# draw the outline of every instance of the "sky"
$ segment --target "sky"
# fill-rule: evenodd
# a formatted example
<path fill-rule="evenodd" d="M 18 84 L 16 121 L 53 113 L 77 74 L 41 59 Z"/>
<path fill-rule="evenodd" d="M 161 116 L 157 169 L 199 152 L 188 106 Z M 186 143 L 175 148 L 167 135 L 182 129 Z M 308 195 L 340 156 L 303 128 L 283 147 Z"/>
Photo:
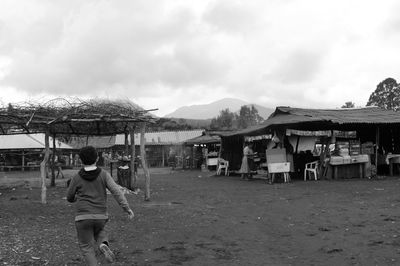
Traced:
<path fill-rule="evenodd" d="M 86 0 L 0 0 L 0 104 L 34 101 L 39 102 L 59 97 L 123 99 L 128 99 L 147 109 L 159 109 L 152 114 L 163 116 L 182 106 L 205 104 L 224 98 L 235 98 L 272 108 L 283 106 L 310 108 L 338 108 L 350 100 L 357 106 L 365 106 L 370 95 L 382 80 L 391 77 L 400 82 L 400 15 L 400 2 L 395 0 L 336 0 L 332 1 L 307 0 Z"/>

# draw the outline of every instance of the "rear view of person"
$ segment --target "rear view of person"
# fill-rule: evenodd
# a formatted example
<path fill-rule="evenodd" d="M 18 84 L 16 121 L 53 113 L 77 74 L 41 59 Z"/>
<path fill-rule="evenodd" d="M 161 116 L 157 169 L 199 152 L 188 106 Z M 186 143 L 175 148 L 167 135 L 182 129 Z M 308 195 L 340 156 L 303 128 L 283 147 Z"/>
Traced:
<path fill-rule="evenodd" d="M 104 255 L 108 262 L 113 262 L 115 258 L 113 253 L 110 249 L 107 234 L 105 227 L 108 220 L 107 205 L 107 188 L 111 191 L 115 199 L 127 214 L 130 219 L 134 218 L 134 214 L 130 207 L 124 195 L 108 172 L 95 166 L 98 159 L 96 149 L 91 146 L 81 148 L 79 155 L 84 167 L 72 178 L 67 191 L 67 200 L 70 202 L 75 202 L 76 208 L 75 223 L 79 246 L 82 252 L 87 265 L 97 265 L 96 250 L 100 250 Z"/>

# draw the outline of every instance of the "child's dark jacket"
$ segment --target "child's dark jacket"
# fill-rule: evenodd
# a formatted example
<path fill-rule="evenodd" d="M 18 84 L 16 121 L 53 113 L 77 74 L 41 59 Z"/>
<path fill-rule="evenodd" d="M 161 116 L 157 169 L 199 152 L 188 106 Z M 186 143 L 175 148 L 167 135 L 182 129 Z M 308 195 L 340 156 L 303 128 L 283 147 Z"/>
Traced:
<path fill-rule="evenodd" d="M 67 200 L 70 202 L 76 202 L 76 212 L 75 221 L 90 219 L 108 219 L 107 206 L 107 188 L 111 192 L 116 200 L 123 209 L 127 212 L 130 210 L 129 205 L 123 193 L 108 172 L 105 171 L 100 168 L 96 168 L 95 170 L 87 171 L 83 168 L 72 178 L 67 191 Z"/>

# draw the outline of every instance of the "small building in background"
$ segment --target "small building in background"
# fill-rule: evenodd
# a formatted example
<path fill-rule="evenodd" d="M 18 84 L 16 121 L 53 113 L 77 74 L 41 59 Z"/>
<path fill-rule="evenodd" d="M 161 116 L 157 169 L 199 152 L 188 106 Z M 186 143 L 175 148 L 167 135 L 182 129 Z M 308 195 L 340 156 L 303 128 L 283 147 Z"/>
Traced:
<path fill-rule="evenodd" d="M 205 129 L 194 129 L 196 130 L 145 132 L 145 141 L 146 157 L 149 167 L 164 167 L 168 166 L 168 155 L 171 149 L 173 149 L 176 155 L 178 167 L 185 167 L 185 158 L 190 155 L 184 145 L 185 141 L 202 135 Z M 124 156 L 130 156 L 130 151 L 126 155 L 125 146 L 125 134 L 118 134 L 113 136 L 83 136 L 71 137 L 68 143 L 75 148 L 79 149 L 84 146 L 89 145 L 93 146 L 99 151 L 99 165 L 107 166 L 107 160 L 118 160 Z M 135 133 L 134 141 L 135 143 L 135 152 L 136 156 L 140 156 L 140 133 Z M 130 146 L 130 136 L 128 136 L 128 143 Z"/>
<path fill-rule="evenodd" d="M 35 134 L 27 134 L 5 135 L 0 135 L 0 170 L 31 170 L 39 168 L 40 164 L 43 159 L 43 155 L 45 147 L 45 134 L 41 133 Z M 71 146 L 57 139 L 55 140 L 56 150 L 55 154 L 59 157 L 58 159 L 63 161 L 65 166 L 73 165 L 73 159 L 74 148 Z M 51 153 L 53 153 L 53 140 L 50 136 L 49 140 Z"/>

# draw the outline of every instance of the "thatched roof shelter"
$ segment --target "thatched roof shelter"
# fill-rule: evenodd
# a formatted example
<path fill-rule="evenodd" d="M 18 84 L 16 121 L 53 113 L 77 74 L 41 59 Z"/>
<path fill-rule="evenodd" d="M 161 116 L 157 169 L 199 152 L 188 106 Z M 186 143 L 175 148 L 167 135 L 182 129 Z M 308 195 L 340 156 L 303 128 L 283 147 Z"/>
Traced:
<path fill-rule="evenodd" d="M 50 135 L 59 134 L 86 135 L 112 135 L 124 133 L 128 130 L 128 126 L 140 122 L 154 122 L 156 118 L 148 113 L 150 110 L 145 110 L 132 102 L 127 100 L 93 100 L 85 101 L 77 99 L 72 100 L 60 98 L 43 103 L 36 104 L 32 103 L 11 104 L 7 107 L 0 108 L 0 134 L 31 133 L 45 132 L 49 131 Z"/>
<path fill-rule="evenodd" d="M 86 135 L 109 136 L 124 133 L 125 135 L 126 150 L 128 153 L 128 135 L 134 136 L 134 131 L 137 125 L 140 124 L 141 140 L 141 156 L 142 164 L 146 177 L 146 185 L 145 200 L 149 200 L 150 190 L 150 176 L 147 166 L 145 156 L 144 142 L 145 124 L 154 122 L 156 118 L 148 113 L 150 110 L 145 110 L 137 105 L 128 100 L 104 100 L 98 99 L 86 101 L 77 99 L 70 99 L 59 98 L 43 103 L 35 103 L 9 104 L 8 107 L 0 107 L 0 134 L 4 135 L 8 134 L 41 133 L 45 133 L 45 155 L 41 165 L 42 193 L 42 202 L 46 204 L 45 168 L 49 158 L 49 136 L 64 135 Z M 136 175 L 131 171 L 130 179 L 136 184 Z M 131 149 L 131 158 L 135 158 L 135 148 Z M 134 160 L 131 160 L 131 169 L 134 169 Z M 52 185 L 54 185 L 54 173 L 53 171 Z M 134 140 L 131 138 L 131 145 L 134 145 Z"/>

